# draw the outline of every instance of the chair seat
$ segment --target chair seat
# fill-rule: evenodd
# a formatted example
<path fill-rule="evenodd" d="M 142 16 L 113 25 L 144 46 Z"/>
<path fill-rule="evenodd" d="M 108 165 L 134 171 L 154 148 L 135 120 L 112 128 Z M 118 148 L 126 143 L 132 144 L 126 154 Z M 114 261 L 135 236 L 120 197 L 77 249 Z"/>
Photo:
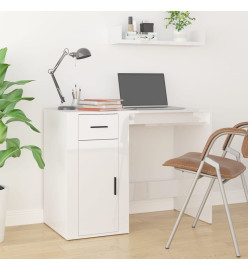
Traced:
<path fill-rule="evenodd" d="M 235 178 L 245 171 L 246 168 L 242 163 L 235 160 L 230 159 L 213 155 L 209 155 L 208 157 L 220 164 L 220 170 L 222 178 L 229 179 Z M 183 169 L 195 172 L 198 170 L 201 160 L 200 161 L 201 153 L 195 152 L 189 152 L 177 158 L 172 159 L 167 161 L 162 165 L 164 166 L 168 166 L 180 169 Z M 217 176 L 216 171 L 214 167 L 206 163 L 204 163 L 203 167 L 201 172 L 208 175 L 213 176 Z"/>

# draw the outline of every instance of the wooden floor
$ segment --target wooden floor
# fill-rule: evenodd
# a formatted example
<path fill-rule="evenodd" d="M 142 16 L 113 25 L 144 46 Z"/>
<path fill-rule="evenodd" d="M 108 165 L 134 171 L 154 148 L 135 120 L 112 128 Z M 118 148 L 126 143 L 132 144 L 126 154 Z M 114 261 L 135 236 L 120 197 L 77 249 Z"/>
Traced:
<path fill-rule="evenodd" d="M 178 230 L 170 249 L 165 251 L 165 245 L 178 214 L 176 211 L 167 211 L 130 215 L 130 234 L 69 241 L 65 240 L 47 226 L 43 224 L 9 227 L 6 230 L 5 241 L 0 244 L 0 258 L 168 258 L 172 259 L 181 258 L 236 258 L 223 206 L 216 206 L 214 209 L 214 221 L 212 225 L 207 224 L 200 221 L 195 229 L 190 228 L 194 219 L 188 216 L 184 216 Z M 235 204 L 230 207 L 236 233 L 241 253 L 241 258 L 248 258 L 248 204 Z"/>

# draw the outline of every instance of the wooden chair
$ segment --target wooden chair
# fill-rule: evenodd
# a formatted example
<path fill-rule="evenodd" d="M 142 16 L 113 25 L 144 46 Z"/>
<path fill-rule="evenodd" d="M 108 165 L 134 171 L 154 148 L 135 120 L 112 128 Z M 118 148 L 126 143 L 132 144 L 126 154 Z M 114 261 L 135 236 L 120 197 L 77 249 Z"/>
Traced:
<path fill-rule="evenodd" d="M 166 161 L 163 165 L 173 167 L 179 170 L 197 174 L 196 175 L 188 194 L 166 245 L 166 249 L 169 249 L 171 243 L 191 196 L 198 180 L 203 177 L 210 177 L 211 180 L 192 226 L 194 229 L 206 202 L 215 180 L 218 180 L 226 212 L 237 258 L 240 254 L 232 222 L 228 204 L 224 187 L 225 183 L 234 178 L 240 175 L 244 189 L 247 202 L 248 200 L 248 189 L 245 180 L 244 172 L 246 168 L 240 160 L 240 153 L 234 149 L 230 147 L 230 145 L 235 135 L 239 135 L 244 136 L 241 151 L 244 158 L 248 158 L 248 132 L 244 128 L 248 128 L 248 122 L 243 122 L 236 125 L 232 128 L 225 128 L 215 131 L 209 138 L 204 148 L 202 153 L 191 152 L 177 158 Z M 223 152 L 222 156 L 211 155 L 209 154 L 212 147 L 216 140 L 223 135 L 228 135 L 223 146 Z M 226 158 L 227 153 L 232 154 L 237 160 Z"/>

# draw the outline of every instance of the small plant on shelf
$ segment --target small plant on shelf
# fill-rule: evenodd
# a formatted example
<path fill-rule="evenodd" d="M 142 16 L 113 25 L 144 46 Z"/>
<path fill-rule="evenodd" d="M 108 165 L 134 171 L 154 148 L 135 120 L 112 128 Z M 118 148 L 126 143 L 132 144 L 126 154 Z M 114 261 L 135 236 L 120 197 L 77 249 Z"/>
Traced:
<path fill-rule="evenodd" d="M 192 21 L 197 20 L 193 17 L 190 17 L 190 12 L 188 11 L 167 11 L 170 16 L 163 19 L 167 20 L 166 29 L 171 25 L 175 26 L 175 30 L 178 32 L 179 32 L 186 28 L 187 26 L 192 24 Z"/>

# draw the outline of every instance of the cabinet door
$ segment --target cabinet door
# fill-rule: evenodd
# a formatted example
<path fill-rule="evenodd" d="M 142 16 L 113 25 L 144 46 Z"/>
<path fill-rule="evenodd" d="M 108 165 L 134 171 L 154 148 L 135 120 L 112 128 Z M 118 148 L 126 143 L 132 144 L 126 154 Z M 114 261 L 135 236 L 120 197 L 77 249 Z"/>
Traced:
<path fill-rule="evenodd" d="M 118 140 L 93 140 L 91 141 L 79 141 L 79 235 L 84 235 L 101 234 L 118 231 Z"/>

